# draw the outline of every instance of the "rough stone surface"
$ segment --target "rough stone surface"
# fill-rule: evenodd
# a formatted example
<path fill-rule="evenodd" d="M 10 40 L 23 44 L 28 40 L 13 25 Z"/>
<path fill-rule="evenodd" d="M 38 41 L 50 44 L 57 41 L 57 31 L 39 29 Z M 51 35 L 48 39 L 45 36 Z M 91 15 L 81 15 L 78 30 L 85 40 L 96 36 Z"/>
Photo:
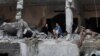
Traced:
<path fill-rule="evenodd" d="M 46 39 L 44 40 L 42 40 L 38 43 L 37 48 L 35 46 L 36 49 L 33 48 L 35 53 L 36 54 L 32 56 L 79 56 L 79 50 L 76 44 L 71 43 L 66 41 L 67 40 L 61 40 L 60 38 L 60 40 Z M 73 54 L 72 55 L 72 53 L 73 53 Z"/>

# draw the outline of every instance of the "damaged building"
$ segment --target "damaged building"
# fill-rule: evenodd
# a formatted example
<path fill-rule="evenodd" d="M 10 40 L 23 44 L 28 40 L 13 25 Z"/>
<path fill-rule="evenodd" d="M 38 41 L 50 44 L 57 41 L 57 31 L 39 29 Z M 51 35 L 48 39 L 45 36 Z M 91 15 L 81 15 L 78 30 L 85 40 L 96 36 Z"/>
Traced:
<path fill-rule="evenodd" d="M 100 55 L 100 50 L 99 46 L 100 42 L 100 28 L 99 30 L 100 26 L 100 12 L 99 14 L 100 6 L 100 1 L 98 0 L 42 0 L 44 1 L 38 0 L 0 0 L 0 56 L 87 56 Z M 53 29 L 57 21 L 61 27 L 62 31 L 64 34 L 63 36 L 57 39 L 51 38 L 54 36 L 48 36 L 44 33 L 41 33 L 42 26 L 43 27 L 46 23 L 49 26 L 48 31 L 52 33 L 52 29 Z M 82 27 L 86 29 L 86 34 L 81 35 L 81 29 L 78 33 L 77 31 L 78 27 L 80 30 Z M 92 34 L 95 34 L 95 36 L 93 35 L 94 39 L 93 37 L 92 39 Z M 84 33 L 83 30 L 82 33 Z"/>

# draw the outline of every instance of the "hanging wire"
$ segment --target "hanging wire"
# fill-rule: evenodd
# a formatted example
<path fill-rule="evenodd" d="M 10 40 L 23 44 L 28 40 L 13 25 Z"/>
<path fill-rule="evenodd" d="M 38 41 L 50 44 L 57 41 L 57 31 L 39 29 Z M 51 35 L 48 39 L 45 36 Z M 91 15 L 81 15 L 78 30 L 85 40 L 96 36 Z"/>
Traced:
<path fill-rule="evenodd" d="M 95 9 L 96 15 L 96 19 L 97 29 L 98 27 L 98 13 L 96 4 L 96 0 L 94 0 Z"/>

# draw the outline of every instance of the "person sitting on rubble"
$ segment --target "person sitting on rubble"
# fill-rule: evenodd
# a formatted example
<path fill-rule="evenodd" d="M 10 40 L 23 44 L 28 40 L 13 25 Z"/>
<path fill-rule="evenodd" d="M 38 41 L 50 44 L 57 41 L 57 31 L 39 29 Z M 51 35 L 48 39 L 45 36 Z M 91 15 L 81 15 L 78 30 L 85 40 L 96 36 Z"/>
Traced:
<path fill-rule="evenodd" d="M 40 30 L 43 32 L 48 35 L 48 24 L 44 24 L 46 25 Z"/>
<path fill-rule="evenodd" d="M 56 39 L 57 38 L 61 35 L 62 35 L 62 31 L 60 26 L 57 22 L 56 25 L 54 29 L 53 28 L 53 33 Z"/>

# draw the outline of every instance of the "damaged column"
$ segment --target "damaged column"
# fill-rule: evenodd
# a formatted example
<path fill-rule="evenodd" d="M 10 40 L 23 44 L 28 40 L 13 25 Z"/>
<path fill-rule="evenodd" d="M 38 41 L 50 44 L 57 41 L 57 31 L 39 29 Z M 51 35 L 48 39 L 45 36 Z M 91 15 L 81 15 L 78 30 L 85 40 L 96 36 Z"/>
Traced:
<path fill-rule="evenodd" d="M 69 40 L 71 37 L 72 31 L 73 19 L 73 12 L 72 14 L 71 6 L 72 0 L 66 0 L 65 10 L 66 12 L 65 11 L 66 17 L 66 30 L 68 34 L 66 40 Z"/>
<path fill-rule="evenodd" d="M 18 24 L 17 23 L 18 29 L 18 31 L 17 36 L 22 38 L 23 36 L 23 32 L 22 34 L 23 30 L 23 26 L 22 28 L 23 24 L 24 23 L 19 22 L 22 21 L 22 12 L 21 14 L 23 7 L 23 0 L 17 0 L 17 6 L 16 10 L 17 8 L 16 20 Z M 20 48 L 21 56 L 28 56 L 28 53 L 27 50 L 28 52 L 27 47 L 26 43 L 21 42 L 20 44 Z"/>
<path fill-rule="evenodd" d="M 21 15 L 22 17 L 21 13 L 23 8 L 23 0 L 17 0 L 17 6 L 16 10 L 17 8 L 16 20 L 19 19 L 21 19 Z"/>
<path fill-rule="evenodd" d="M 22 38 L 23 36 L 22 31 L 24 30 L 22 29 L 23 27 L 22 28 L 23 24 L 21 23 L 20 22 L 22 18 L 22 14 L 23 4 L 23 0 L 17 0 L 17 6 L 16 10 L 17 8 L 16 20 L 18 24 L 17 23 L 18 29 L 17 37 Z"/>

